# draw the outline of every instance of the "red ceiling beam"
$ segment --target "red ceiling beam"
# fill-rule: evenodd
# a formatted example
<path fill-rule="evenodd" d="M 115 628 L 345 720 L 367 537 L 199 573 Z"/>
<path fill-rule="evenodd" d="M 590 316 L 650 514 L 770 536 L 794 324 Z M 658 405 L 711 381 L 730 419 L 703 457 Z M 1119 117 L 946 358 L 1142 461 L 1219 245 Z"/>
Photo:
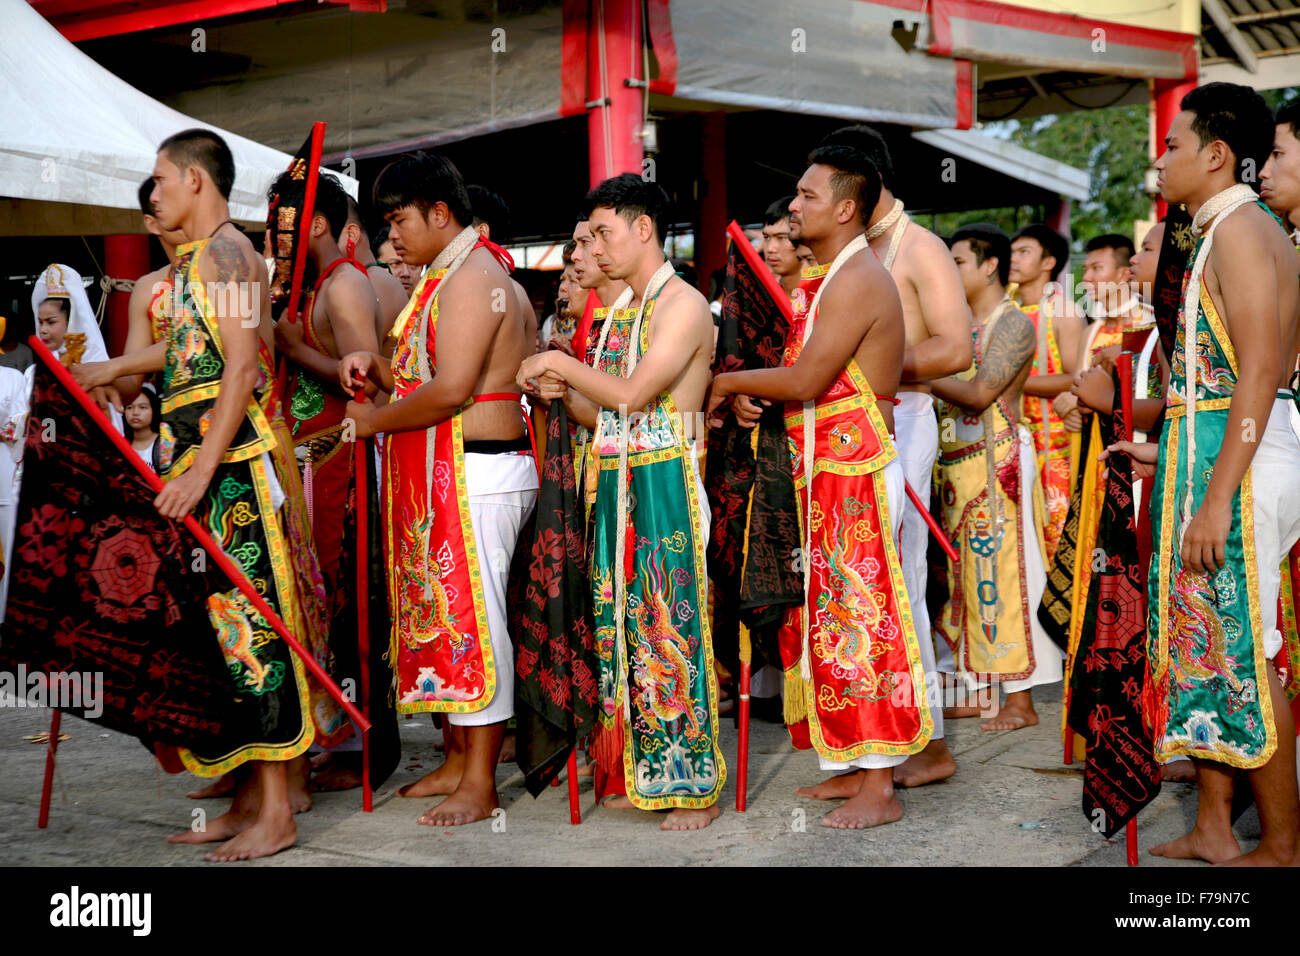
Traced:
<path fill-rule="evenodd" d="M 39 12 L 72 43 L 109 36 L 159 29 L 189 23 L 201 22 L 300 2 L 300 0 L 178 0 L 161 3 L 127 2 L 115 0 L 31 0 L 31 5 Z M 350 9 L 360 12 L 386 12 L 386 0 L 326 0 L 332 3 L 347 3 Z"/>

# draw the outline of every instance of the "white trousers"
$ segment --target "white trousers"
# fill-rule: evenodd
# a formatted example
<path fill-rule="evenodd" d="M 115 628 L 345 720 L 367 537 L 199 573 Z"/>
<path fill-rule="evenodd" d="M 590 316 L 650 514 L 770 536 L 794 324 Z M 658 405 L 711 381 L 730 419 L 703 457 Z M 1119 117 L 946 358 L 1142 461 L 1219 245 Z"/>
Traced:
<path fill-rule="evenodd" d="M 538 479 L 533 456 L 512 454 L 498 455 L 469 453 L 465 455 L 465 470 L 471 520 L 482 579 L 482 587 L 496 676 L 496 690 L 487 707 L 471 714 L 445 714 L 446 721 L 455 726 L 482 726 L 506 721 L 514 715 L 514 649 L 509 635 L 506 599 L 509 570 L 521 529 L 536 503 Z"/>
<path fill-rule="evenodd" d="M 1271 659 L 1282 649 L 1283 637 L 1277 626 L 1277 604 L 1281 580 L 1280 565 L 1300 536 L 1300 448 L 1300 441 L 1292 427 L 1293 402 L 1277 398 L 1251 464 L 1255 550 L 1257 560 L 1261 627 L 1265 656 Z"/>
<path fill-rule="evenodd" d="M 899 553 L 903 576 L 913 616 L 922 665 L 925 675 L 927 697 L 934 720 L 933 740 L 944 738 L 941 692 L 936 663 L 936 653 L 926 601 L 928 570 L 927 553 L 929 542 L 929 527 L 909 496 L 904 495 L 901 518 L 895 518 L 899 531 Z M 898 394 L 900 401 L 894 412 L 896 444 L 906 480 L 926 507 L 930 504 L 933 470 L 938 451 L 938 425 L 932 398 L 927 392 L 903 391 Z M 901 514 L 891 508 L 891 517 Z"/>
<path fill-rule="evenodd" d="M 887 506 L 896 546 L 898 542 L 899 524 L 893 516 L 899 515 L 905 498 L 903 465 L 897 458 L 881 470 L 885 480 L 887 497 Z M 820 770 L 833 772 L 857 769 L 882 769 L 891 768 L 902 763 L 907 759 L 906 755 L 867 754 L 846 762 L 828 760 L 818 755 Z"/>

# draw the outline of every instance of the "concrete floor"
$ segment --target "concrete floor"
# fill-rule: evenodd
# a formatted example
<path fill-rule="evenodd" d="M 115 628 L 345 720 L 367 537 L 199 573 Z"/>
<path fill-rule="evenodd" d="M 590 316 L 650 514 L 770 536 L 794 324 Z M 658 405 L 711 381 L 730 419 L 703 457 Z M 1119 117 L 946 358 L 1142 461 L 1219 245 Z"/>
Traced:
<path fill-rule="evenodd" d="M 939 865 L 1124 866 L 1123 834 L 1109 842 L 1092 832 L 1080 808 L 1082 767 L 1061 765 L 1059 685 L 1037 690 L 1040 725 L 1015 732 L 983 733 L 974 719 L 949 722 L 948 738 L 959 763 L 956 776 L 940 784 L 900 793 L 906 814 L 901 822 L 866 832 L 835 831 L 818 824 L 828 805 L 794 796 L 794 789 L 822 778 L 813 754 L 794 752 L 782 725 L 754 721 L 752 731 L 748 812 L 735 813 L 735 732 L 730 720 L 723 720 L 723 746 L 729 772 L 719 820 L 702 832 L 661 833 L 657 814 L 596 808 L 589 778 L 582 779 L 583 824 L 569 825 L 565 787 L 553 788 L 534 801 L 522 787 L 522 776 L 511 763 L 498 771 L 505 829 L 484 822 L 452 831 L 420 827 L 414 819 L 433 802 L 397 799 L 395 788 L 437 766 L 436 733 L 427 717 L 402 721 L 404 762 L 376 795 L 374 813 L 362 813 L 359 792 L 316 794 L 314 809 L 298 817 L 299 845 L 255 865 L 277 866 L 432 865 Z M 198 807 L 214 817 L 225 810 L 226 800 L 192 801 L 184 797 L 196 778 L 163 774 L 139 742 L 77 718 L 64 718 L 64 729 L 72 738 L 61 744 L 50 825 L 44 832 L 35 828 L 45 749 L 22 738 L 48 729 L 49 712 L 0 706 L 0 859 L 9 865 L 201 865 L 204 848 L 167 845 L 164 836 L 189 825 Z M 1196 865 L 1152 858 L 1145 848 L 1187 832 L 1195 813 L 1195 790 L 1188 784 L 1168 784 L 1138 818 L 1143 866 Z M 1243 849 L 1251 849 L 1259 835 L 1253 808 L 1238 823 Z"/>

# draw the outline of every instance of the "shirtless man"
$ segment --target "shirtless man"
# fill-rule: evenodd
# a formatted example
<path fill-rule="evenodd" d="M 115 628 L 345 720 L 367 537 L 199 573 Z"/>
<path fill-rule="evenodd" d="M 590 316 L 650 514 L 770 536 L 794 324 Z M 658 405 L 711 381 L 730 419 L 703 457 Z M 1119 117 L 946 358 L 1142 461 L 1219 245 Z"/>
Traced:
<path fill-rule="evenodd" d="M 507 227 L 509 220 L 509 208 L 500 196 L 481 186 L 471 185 L 466 187 L 473 213 L 472 227 L 485 239 L 500 246 L 508 241 Z M 538 338 L 538 320 L 527 290 L 512 276 L 509 281 L 525 315 L 532 341 Z"/>
<path fill-rule="evenodd" d="M 1154 728 L 1158 760 L 1185 753 L 1197 765 L 1198 813 L 1191 833 L 1151 849 L 1155 855 L 1251 865 L 1295 865 L 1300 837 L 1300 798 L 1297 794 L 1295 732 L 1290 707 L 1271 660 L 1282 646 L 1276 618 L 1280 563 L 1300 535 L 1300 443 L 1291 427 L 1289 385 L 1300 338 L 1300 267 L 1293 244 L 1247 183 L 1246 171 L 1263 168 L 1274 145 L 1275 123 L 1262 98 L 1248 87 L 1212 82 L 1185 95 L 1165 139 L 1166 149 L 1155 165 L 1163 198 L 1186 206 L 1198 237 L 1179 315 L 1180 342 L 1196 342 L 1198 362 L 1171 356 L 1170 406 L 1161 436 L 1152 500 L 1154 543 L 1150 577 L 1149 646 L 1155 694 L 1162 702 Z M 1243 856 L 1230 826 L 1234 777 L 1247 769 L 1262 823 L 1257 849 Z M 1150 465 L 1157 458 L 1154 444 L 1115 446 Z M 1246 508 L 1253 512 L 1253 539 L 1243 529 Z M 1215 651 L 1216 662 L 1206 674 L 1207 647 Z M 1193 416 L 1185 398 L 1190 392 L 1198 405 Z M 1190 448 L 1196 460 L 1185 468 Z"/>
<path fill-rule="evenodd" d="M 386 224 L 380 231 L 381 238 L 377 248 L 377 261 L 388 268 L 389 272 L 398 280 L 408 298 L 421 276 L 419 266 L 405 263 L 400 255 L 396 252 L 394 244 L 389 237 L 389 228 Z"/>
<path fill-rule="evenodd" d="M 939 482 L 944 530 L 958 551 L 958 560 L 949 562 L 950 596 L 935 626 L 954 650 L 955 670 L 970 685 L 989 677 L 999 679 L 1008 697 L 998 713 L 980 726 L 986 730 L 1012 730 L 1037 724 L 1030 688 L 1062 679 L 1062 654 L 1044 631 L 1035 612 L 1046 582 L 1030 496 L 1037 467 L 1030 435 L 1021 422 L 1021 395 L 1031 370 L 1035 340 L 1033 325 L 1007 295 L 1008 260 L 1012 257 L 1006 236 L 993 225 L 977 224 L 961 227 L 952 236 L 952 252 L 972 315 L 976 344 L 974 377 L 948 377 L 932 381 L 933 393 L 944 401 L 940 408 Z"/>
<path fill-rule="evenodd" d="M 369 380 L 394 397 L 386 406 L 349 403 L 358 438 L 382 432 L 385 477 L 390 494 L 384 514 L 392 564 L 389 582 L 393 627 L 391 661 L 398 675 L 398 713 L 437 712 L 445 714 L 445 763 L 400 794 L 411 797 L 447 794 L 446 799 L 419 817 L 421 824 L 440 827 L 466 824 L 486 818 L 499 806 L 494 775 L 507 720 L 513 715 L 513 652 L 507 629 L 506 578 L 521 526 L 535 503 L 538 479 L 514 380 L 520 363 L 535 350 L 535 333 L 500 261 L 472 227 L 469 199 L 457 168 L 445 158 L 421 152 L 400 158 L 381 173 L 374 187 L 375 206 L 389 224 L 395 252 L 411 265 L 430 266 L 392 332 L 397 342 L 391 362 L 374 353 L 352 353 L 338 364 L 339 381 L 349 388 Z M 450 481 L 458 507 L 432 507 L 429 469 Z"/>
<path fill-rule="evenodd" d="M 1275 118 L 1275 137 L 1272 153 L 1260 172 L 1261 196 L 1273 211 L 1283 218 L 1292 233 L 1292 238 L 1300 247 L 1300 99 L 1294 99 L 1278 109 Z"/>
<path fill-rule="evenodd" d="M 705 438 L 701 414 L 710 376 L 713 325 L 707 302 L 699 292 L 677 276 L 663 254 L 663 228 L 668 199 L 662 188 L 631 173 L 604 181 L 589 193 L 584 204 L 590 230 L 590 265 L 627 286 L 612 304 L 594 367 L 554 349 L 535 355 L 518 368 L 518 384 L 548 399 L 562 396 L 573 419 L 596 432 L 595 449 L 601 464 L 592 512 L 594 548 L 591 571 L 596 626 L 600 639 L 598 684 L 604 703 L 594 745 L 598 796 L 613 796 L 606 806 L 672 810 L 661 825 L 665 830 L 700 829 L 715 820 L 726 769 L 717 743 L 718 695 L 707 612 L 705 554 L 709 510 L 699 472 L 696 446 Z M 628 503 L 628 481 L 641 505 Z M 601 580 L 612 582 L 612 595 L 605 595 Z M 637 569 L 629 582 L 623 568 Z"/>
<path fill-rule="evenodd" d="M 804 557 L 807 602 L 789 611 L 781 633 L 787 720 L 796 747 L 816 750 L 821 770 L 842 773 L 830 783 L 798 790 L 799 795 L 817 798 L 846 797 L 848 801 L 822 818 L 824 826 L 859 830 L 899 820 L 903 812 L 894 790 L 894 769 L 927 745 L 932 730 L 920 649 L 904 608 L 908 602 L 895 543 L 905 495 L 903 469 L 890 440 L 907 335 L 897 288 L 868 246 L 863 230 L 878 203 L 882 180 L 864 153 L 843 144 L 815 149 L 790 207 L 792 239 L 805 242 L 821 266 L 805 277 L 794 297 L 794 315 L 781 368 L 727 372 L 714 379 L 709 414 L 729 395 L 786 402 L 786 432 L 791 442 L 801 529 L 810 553 Z M 884 671 L 899 683 L 887 700 L 849 689 L 873 686 Z M 846 653 L 839 645 L 845 632 L 855 636 L 856 650 Z M 856 573 L 834 573 L 845 565 Z"/>
<path fill-rule="evenodd" d="M 961 281 L 945 242 L 904 214 L 902 202 L 891 191 L 896 177 L 885 139 L 871 127 L 859 125 L 836 130 L 823 142 L 847 144 L 864 152 L 882 174 L 881 195 L 869 218 L 867 237 L 871 247 L 894 280 L 902 305 L 907 337 L 895 416 L 897 446 L 907 481 L 925 506 L 929 508 L 934 465 L 938 451 L 938 427 L 928 381 L 969 369 L 972 359 L 970 316 Z M 935 730 L 928 747 L 894 769 L 895 785 L 912 788 L 949 777 L 956 771 L 955 761 L 945 739 L 941 693 L 936 660 L 950 657 L 946 642 L 935 648 L 926 601 L 928 566 L 929 527 L 909 497 L 902 511 L 900 535 L 900 557 L 923 661 Z"/>

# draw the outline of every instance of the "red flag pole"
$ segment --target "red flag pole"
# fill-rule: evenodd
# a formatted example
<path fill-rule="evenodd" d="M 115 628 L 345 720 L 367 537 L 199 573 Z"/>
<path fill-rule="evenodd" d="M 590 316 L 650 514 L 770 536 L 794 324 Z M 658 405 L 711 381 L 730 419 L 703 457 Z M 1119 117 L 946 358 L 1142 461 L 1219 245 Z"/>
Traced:
<path fill-rule="evenodd" d="M 739 664 L 738 738 L 736 811 L 745 813 L 747 804 L 747 783 L 750 707 L 751 662 L 743 659 Z"/>
<path fill-rule="evenodd" d="M 45 768 L 40 807 L 38 817 L 38 828 L 46 828 L 48 824 L 54 772 L 56 761 L 56 753 L 59 739 L 62 713 L 56 707 L 53 711 L 50 726 Z"/>
<path fill-rule="evenodd" d="M 299 233 L 299 240 L 296 244 L 289 299 L 286 315 L 287 321 L 296 322 L 298 318 L 302 284 L 305 272 L 308 238 L 314 213 L 314 204 L 318 185 L 319 171 L 323 150 L 323 139 L 327 123 L 315 122 L 312 128 L 303 206 L 296 228 Z M 282 357 L 277 382 L 279 394 L 283 396 L 288 374 L 288 360 Z"/>
<path fill-rule="evenodd" d="M 356 526 L 357 641 L 360 666 L 361 698 L 361 710 L 366 720 L 370 718 L 369 627 L 369 599 L 368 595 L 370 556 L 368 550 L 368 491 L 369 445 L 364 439 L 356 439 L 354 451 Z M 370 775 L 371 751 L 369 730 L 362 731 L 362 778 L 363 812 L 373 812 L 373 798 Z M 364 389 L 359 387 L 354 390 L 354 401 L 360 403 L 366 400 Z"/>
<path fill-rule="evenodd" d="M 186 528 L 273 629 L 299 658 L 307 669 L 364 733 L 370 729 L 370 722 L 346 696 L 324 669 L 294 636 L 248 580 L 241 570 L 191 513 L 182 520 Z M 162 492 L 165 483 L 135 453 L 122 434 L 115 429 L 90 397 L 75 381 L 70 374 L 37 337 L 33 335 L 27 340 L 33 351 L 109 439 L 128 463 L 145 481 L 155 494 Z"/>
<path fill-rule="evenodd" d="M 577 749 L 576 744 L 569 754 L 567 763 L 568 787 L 568 795 L 570 811 L 571 824 L 578 826 L 581 822 L 581 813 L 579 803 L 579 797 L 577 771 Z"/>

